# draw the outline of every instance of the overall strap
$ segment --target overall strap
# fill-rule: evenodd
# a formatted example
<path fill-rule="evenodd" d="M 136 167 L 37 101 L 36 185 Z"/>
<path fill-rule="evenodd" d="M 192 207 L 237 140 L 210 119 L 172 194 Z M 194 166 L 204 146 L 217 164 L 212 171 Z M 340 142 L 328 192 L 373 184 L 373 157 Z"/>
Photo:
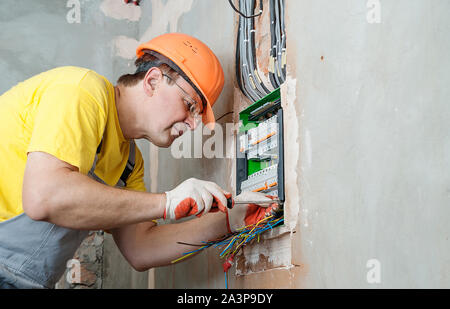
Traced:
<path fill-rule="evenodd" d="M 133 139 L 130 142 L 130 148 L 128 160 L 124 170 L 116 186 L 122 187 L 126 187 L 126 182 L 128 178 L 134 169 L 135 163 L 136 145 Z"/>
<path fill-rule="evenodd" d="M 116 187 L 124 187 L 126 186 L 126 182 L 133 170 L 135 165 L 136 145 L 134 140 L 131 140 L 130 143 L 129 157 L 128 158 L 127 163 L 123 172 L 117 184 L 116 183 Z M 101 142 L 97 149 L 94 161 L 90 171 L 89 171 L 88 175 L 95 180 L 101 183 L 106 184 L 105 182 L 94 173 L 98 159 L 98 156 L 101 150 L 102 142 Z"/>
<path fill-rule="evenodd" d="M 100 153 L 103 141 L 103 139 L 102 139 L 96 151 L 96 152 L 93 164 L 89 172 L 88 171 L 88 176 L 89 176 L 95 180 L 101 183 L 105 184 L 107 184 L 94 173 L 98 159 L 99 153 Z"/>

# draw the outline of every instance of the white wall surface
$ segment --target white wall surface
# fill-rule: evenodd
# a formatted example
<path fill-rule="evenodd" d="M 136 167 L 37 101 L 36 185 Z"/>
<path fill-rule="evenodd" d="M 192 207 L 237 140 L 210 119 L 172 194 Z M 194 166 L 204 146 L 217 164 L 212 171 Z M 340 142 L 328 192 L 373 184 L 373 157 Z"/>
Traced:
<path fill-rule="evenodd" d="M 339 1 L 304 1 L 286 1 L 287 17 L 289 76 L 296 81 L 295 91 L 297 98 L 296 111 L 299 123 L 300 164 L 297 168 L 300 187 L 300 208 L 299 215 L 302 261 L 308 268 L 307 276 L 301 279 L 303 286 L 325 288 L 450 288 L 450 137 L 450 35 L 450 2 L 445 0 L 394 0 L 368 1 L 355 0 Z M 366 16 L 372 9 L 365 4 L 378 1 L 381 9 L 380 23 L 370 24 Z M 377 258 L 380 268 L 380 283 L 368 284 L 367 275 L 376 270 L 373 266 L 367 267 L 367 261 Z"/>

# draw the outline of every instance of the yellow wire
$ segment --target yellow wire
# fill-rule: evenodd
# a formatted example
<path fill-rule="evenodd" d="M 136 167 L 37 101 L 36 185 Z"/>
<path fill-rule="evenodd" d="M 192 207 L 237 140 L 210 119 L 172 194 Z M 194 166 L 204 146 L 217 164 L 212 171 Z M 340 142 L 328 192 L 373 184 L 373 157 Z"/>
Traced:
<path fill-rule="evenodd" d="M 239 244 L 238 244 L 233 252 L 233 254 L 235 254 L 239 248 L 243 245 L 253 232 L 258 226 L 261 223 L 273 217 L 273 215 L 268 217 L 267 217 L 261 220 L 255 224 L 250 232 L 246 233 L 246 236 L 245 236 L 243 241 Z M 259 233 L 258 235 L 258 242 L 259 240 Z"/>
<path fill-rule="evenodd" d="M 172 264 L 182 260 L 190 256 L 199 252 L 201 252 L 199 249 L 198 251 L 192 252 L 181 257 L 175 260 L 171 261 Z M 205 246 L 201 247 L 203 248 L 207 247 Z"/>
<path fill-rule="evenodd" d="M 266 217 L 255 224 L 253 225 L 249 225 L 238 230 L 236 231 L 242 231 L 251 227 L 253 228 L 248 232 L 243 234 L 237 235 L 234 236 L 228 245 L 225 250 L 226 250 L 224 254 L 222 254 L 222 257 L 225 257 L 232 251 L 234 255 L 237 251 L 246 241 L 251 235 L 256 228 L 263 222 L 268 220 L 274 217 L 274 215 L 270 215 L 272 216 Z M 182 260 L 196 253 L 200 252 L 201 251 L 196 251 L 185 255 L 175 260 L 171 261 L 172 264 Z M 241 242 L 238 244 L 234 250 L 232 250 L 232 246 L 228 247 L 238 238 L 243 238 Z M 281 218 L 274 220 L 274 224 L 275 223 L 282 219 Z M 257 240 L 259 243 L 260 239 L 260 234 L 256 235 L 258 236 Z"/>
<path fill-rule="evenodd" d="M 270 216 L 265 218 L 259 221 L 258 223 L 249 225 L 242 228 L 237 231 L 242 231 L 249 228 L 253 226 L 252 232 L 254 229 L 254 227 L 255 229 L 257 225 L 260 225 L 258 224 L 264 221 L 274 217 L 274 215 L 272 215 Z"/>

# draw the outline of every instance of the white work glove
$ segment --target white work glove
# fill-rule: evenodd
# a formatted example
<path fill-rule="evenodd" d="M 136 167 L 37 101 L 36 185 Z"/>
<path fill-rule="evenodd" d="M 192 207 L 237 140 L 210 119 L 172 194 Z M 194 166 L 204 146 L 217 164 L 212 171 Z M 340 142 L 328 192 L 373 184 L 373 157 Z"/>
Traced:
<path fill-rule="evenodd" d="M 166 205 L 164 213 L 164 219 L 172 220 L 176 220 L 194 215 L 199 217 L 204 214 L 210 212 L 220 211 L 225 212 L 227 203 L 227 196 L 230 197 L 231 195 L 221 189 L 218 185 L 213 182 L 206 181 L 190 178 L 179 185 L 171 191 L 166 192 Z"/>
<path fill-rule="evenodd" d="M 233 233 L 247 226 L 252 225 L 257 223 L 269 215 L 278 208 L 278 203 L 274 203 L 272 204 L 265 204 L 261 205 L 251 204 L 234 204 L 234 207 L 231 209 L 227 209 L 227 225 L 229 233 Z M 236 201 L 269 201 L 277 198 L 260 193 L 254 192 L 248 192 L 244 191 L 233 200 Z"/>

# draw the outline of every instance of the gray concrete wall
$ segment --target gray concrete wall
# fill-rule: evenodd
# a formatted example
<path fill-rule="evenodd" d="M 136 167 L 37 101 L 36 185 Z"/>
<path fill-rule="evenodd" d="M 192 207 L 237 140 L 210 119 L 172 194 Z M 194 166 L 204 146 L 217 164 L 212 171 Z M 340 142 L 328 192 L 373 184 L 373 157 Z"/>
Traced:
<path fill-rule="evenodd" d="M 165 0 L 142 1 L 140 7 L 127 6 L 120 0 L 89 0 L 71 1 L 52 0 L 18 1 L 8 0 L 3 2 L 0 11 L 0 70 L 6 74 L 0 75 L 0 94 L 17 83 L 34 75 L 58 66 L 72 65 L 90 68 L 105 76 L 114 83 L 120 75 L 134 71 L 135 50 L 139 43 L 149 40 L 155 36 L 167 32 L 181 31 L 196 36 L 207 43 L 216 52 L 224 66 L 226 77 L 225 90 L 218 104 L 214 108 L 216 115 L 220 115 L 231 110 L 234 67 L 233 53 L 234 37 L 233 13 L 225 2 L 221 3 L 202 0 Z M 76 257 L 82 257 L 83 278 L 81 284 L 72 286 L 61 280 L 58 287 L 65 288 L 103 288 L 147 287 L 147 273 L 137 273 L 130 268 L 118 251 L 110 235 L 96 234 L 84 242 Z M 200 159 L 177 160 L 173 159 L 169 149 L 154 151 L 157 155 L 153 163 L 149 159 L 150 155 L 149 142 L 137 141 L 145 159 L 145 178 L 146 186 L 160 192 L 172 188 L 186 178 L 193 177 L 213 180 L 225 187 L 228 182 L 221 176 L 231 173 L 221 160 L 209 160 L 207 169 L 203 169 L 205 161 Z M 160 286 L 169 284 L 165 278 L 165 269 L 156 271 L 156 277 L 162 278 Z M 198 277 L 198 286 L 203 286 L 208 277 Z M 150 180 L 151 163 L 154 169 L 158 176 Z M 177 270 L 183 272 L 188 268 L 188 263 Z M 79 15 L 73 10 L 77 8 L 79 2 Z M 80 22 L 73 22 L 78 16 Z M 182 287 L 183 281 L 177 280 Z"/>
<path fill-rule="evenodd" d="M 204 42 L 215 52 L 223 67 L 225 76 L 225 84 L 223 92 L 213 108 L 216 118 L 232 110 L 233 104 L 234 60 L 234 13 L 226 1 L 213 1 L 197 0 L 191 1 L 169 0 L 164 2 L 165 7 L 172 10 L 169 17 L 163 14 L 156 19 L 153 15 L 152 23 L 157 25 L 166 25 L 167 30 L 182 32 L 195 36 Z M 185 144 L 192 140 L 192 158 L 185 158 L 177 159 L 173 157 L 171 149 L 160 149 L 157 154 L 157 175 L 156 186 L 158 192 L 172 189 L 182 181 L 192 177 L 217 182 L 221 187 L 231 190 L 229 181 L 231 174 L 231 159 L 206 159 L 203 155 L 201 148 L 208 136 L 201 136 L 201 129 L 191 134 L 187 133 L 182 137 Z M 155 269 L 155 288 L 201 288 L 224 287 L 224 279 L 219 258 L 216 251 L 210 250 L 187 261 L 173 266 L 159 268 Z M 222 125 L 232 120 L 232 114 L 219 121 Z M 141 24 L 152 24 L 146 21 L 147 17 L 143 17 Z M 197 146 L 197 150 L 193 149 Z"/>
<path fill-rule="evenodd" d="M 243 277 L 239 286 L 252 288 L 264 281 L 265 287 L 372 288 L 450 287 L 449 209 L 450 201 L 450 109 L 449 105 L 450 63 L 448 56 L 450 45 L 448 12 L 450 5 L 447 0 L 381 0 L 381 23 L 369 24 L 367 1 L 286 0 L 288 44 L 288 81 L 283 90 L 289 128 L 286 138 L 289 165 L 286 169 L 288 226 L 293 233 L 282 238 L 291 248 L 292 266 Z M 218 55 L 224 67 L 226 82 L 223 94 L 214 109 L 217 116 L 232 110 L 234 98 L 234 14 L 226 1 L 189 0 L 143 1 L 141 8 L 121 7 L 119 0 L 81 0 L 81 22 L 72 24 L 67 21 L 67 1 L 48 0 L 18 1 L 3 1 L 0 11 L 0 92 L 33 75 L 60 65 L 77 65 L 91 68 L 113 81 L 122 73 L 133 71 L 134 50 L 139 43 L 164 32 L 179 31 L 194 35 L 206 42 Z M 225 159 L 174 159 L 169 149 L 156 150 L 138 142 L 146 159 L 146 188 L 159 192 L 170 189 L 188 177 L 195 177 L 214 181 L 232 191 L 232 161 Z M 172 288 L 224 288 L 224 278 L 216 251 L 210 250 L 184 263 L 154 270 L 155 287 Z M 101 242 L 108 259 L 102 259 L 103 287 L 146 287 L 147 275 L 133 272 L 119 254 L 111 238 L 107 235 Z M 379 270 L 379 283 L 369 283 L 371 278 Z"/>
<path fill-rule="evenodd" d="M 290 248 L 290 253 L 283 252 L 291 262 L 290 266 L 243 276 L 232 281 L 235 287 L 374 288 L 441 288 L 450 286 L 449 272 L 450 250 L 449 242 L 450 167 L 450 115 L 449 101 L 450 62 L 447 54 L 450 47 L 448 11 L 450 7 L 447 1 L 325 1 L 304 1 L 286 1 L 288 46 L 288 81 L 283 89 L 286 116 L 287 188 L 287 228 L 292 232 L 275 241 Z M 156 270 L 156 287 L 224 287 L 224 282 L 216 252 L 207 252 L 182 264 Z M 192 176 L 212 179 L 225 186 L 229 185 L 226 161 L 216 162 L 208 160 L 173 160 L 167 151 L 160 151 L 158 185 L 162 189 L 169 189 L 183 179 Z M 370 3 L 380 4 L 380 23 L 369 23 L 377 19 Z"/>
<path fill-rule="evenodd" d="M 450 284 L 450 227 L 448 223 L 450 216 L 450 86 L 450 37 L 449 2 L 444 0 L 427 1 L 415 0 L 381 0 L 381 23 L 369 24 L 366 17 L 372 10 L 366 6 L 367 1 L 305 1 L 287 1 L 288 60 L 291 83 L 288 87 L 290 94 L 296 98 L 294 111 L 299 125 L 296 131 L 299 163 L 296 169 L 299 188 L 299 207 L 298 230 L 300 237 L 300 260 L 307 270 L 305 275 L 297 278 L 298 284 L 306 287 L 333 288 L 448 288 Z M 368 284 L 367 273 L 370 277 L 379 265 L 380 283 Z M 380 264 L 367 264 L 370 259 L 376 259 Z"/>
<path fill-rule="evenodd" d="M 131 70 L 132 60 L 121 57 L 114 42 L 117 36 L 137 37 L 139 31 L 138 16 L 140 16 L 140 8 L 119 6 L 123 1 L 93 0 L 68 1 L 64 0 L 3 0 L 0 9 L 0 73 L 0 94 L 17 83 L 44 71 L 60 66 L 71 65 L 89 68 L 108 78 L 113 84 L 120 75 Z M 76 286 L 84 288 L 117 287 L 131 286 L 145 288 L 147 284 L 147 273 L 135 274 L 121 258 L 111 237 L 100 234 L 84 242 L 77 255 L 83 262 L 82 284 Z M 149 157 L 149 144 L 138 141 L 139 146 L 145 158 Z M 102 252 L 107 252 L 117 258 L 109 258 L 104 264 Z M 62 279 L 59 287 L 70 287 Z M 147 188 L 150 186 L 148 173 L 145 180 Z M 79 7 L 79 12 L 73 11 Z M 120 276 L 114 275 L 120 272 Z"/>

